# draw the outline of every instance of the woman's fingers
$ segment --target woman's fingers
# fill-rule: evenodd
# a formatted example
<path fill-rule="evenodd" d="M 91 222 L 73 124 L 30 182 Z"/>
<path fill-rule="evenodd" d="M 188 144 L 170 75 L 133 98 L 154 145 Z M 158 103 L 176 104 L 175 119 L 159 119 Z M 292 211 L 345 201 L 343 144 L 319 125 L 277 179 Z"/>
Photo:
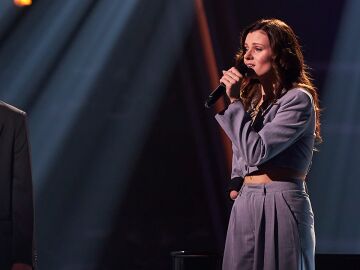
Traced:
<path fill-rule="evenodd" d="M 222 81 L 225 85 L 226 84 L 225 82 L 227 82 L 231 84 L 235 84 L 239 82 L 242 78 L 242 75 L 233 67 L 227 71 L 223 70 L 223 76 L 220 81 L 221 83 Z M 224 79 L 223 81 L 221 80 Z"/>
<path fill-rule="evenodd" d="M 227 82 L 232 85 L 233 83 L 234 85 L 237 81 L 236 78 L 235 78 L 230 75 L 229 74 L 228 72 L 224 71 L 223 72 L 223 76 L 224 77 L 220 78 L 224 80 L 224 82 Z"/>
<path fill-rule="evenodd" d="M 233 67 L 228 70 L 239 78 L 242 78 L 244 76 L 234 67 Z"/>
<path fill-rule="evenodd" d="M 239 90 L 239 84 L 242 79 L 242 76 L 237 69 L 233 67 L 226 71 L 224 70 L 222 71 L 223 75 L 220 80 L 220 83 L 223 83 L 226 87 L 226 93 L 230 100 L 233 98 L 239 98 L 240 93 Z"/>
<path fill-rule="evenodd" d="M 240 79 L 240 77 L 230 70 L 226 71 L 223 71 L 223 75 L 235 82 L 235 83 L 239 81 Z"/>

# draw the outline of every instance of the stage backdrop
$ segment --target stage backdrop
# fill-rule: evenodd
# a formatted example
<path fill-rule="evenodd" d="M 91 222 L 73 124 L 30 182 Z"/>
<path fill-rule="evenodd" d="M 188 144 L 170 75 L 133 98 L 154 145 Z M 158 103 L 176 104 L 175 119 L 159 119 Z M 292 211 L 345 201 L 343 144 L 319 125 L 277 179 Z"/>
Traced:
<path fill-rule="evenodd" d="M 40 269 L 171 269 L 170 252 L 174 250 L 192 250 L 222 253 L 228 216 L 231 203 L 225 194 L 229 172 L 221 132 L 214 119 L 215 110 L 206 110 L 202 103 L 212 89 L 194 1 L 95 0 L 63 1 L 34 0 L 32 7 L 16 8 L 10 0 L 0 0 L 0 98 L 28 112 L 36 204 L 36 230 Z M 308 180 L 310 193 L 316 218 L 317 253 L 360 253 L 360 217 L 358 213 L 360 182 L 356 177 L 360 175 L 359 110 L 360 58 L 359 47 L 360 4 L 356 1 L 248 1 L 228 0 L 224 1 L 204 1 L 204 12 L 218 74 L 233 65 L 233 58 L 239 46 L 239 34 L 243 27 L 261 17 L 277 17 L 289 23 L 298 34 L 321 98 L 324 143 L 318 147 Z"/>

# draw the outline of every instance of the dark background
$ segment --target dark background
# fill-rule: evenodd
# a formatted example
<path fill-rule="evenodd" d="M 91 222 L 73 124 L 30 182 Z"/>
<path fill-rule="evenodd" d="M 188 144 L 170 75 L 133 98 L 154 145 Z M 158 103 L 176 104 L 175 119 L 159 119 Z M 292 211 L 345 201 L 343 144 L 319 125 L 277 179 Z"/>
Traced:
<path fill-rule="evenodd" d="M 16 8 L 11 1 L 0 0 L 0 98 L 28 112 L 31 143 L 36 204 L 36 227 L 40 269 L 171 269 L 171 251 L 180 250 L 203 251 L 221 254 L 223 250 L 227 221 L 231 205 L 226 193 L 229 170 L 219 128 L 213 117 L 215 110 L 205 110 L 203 103 L 211 89 L 193 1 L 143 0 L 34 1 L 32 7 Z M 213 1 L 203 3 L 219 73 L 233 64 L 233 58 L 239 46 L 239 35 L 243 27 L 260 18 L 276 17 L 288 23 L 298 35 L 320 96 L 323 113 L 324 142 L 315 156 L 308 182 L 316 219 L 317 253 L 360 254 L 360 217 L 354 209 L 359 205 L 358 163 L 360 146 L 356 139 L 360 129 L 356 120 L 360 112 L 357 108 L 359 79 L 359 5 L 354 1 L 241 1 L 232 0 Z"/>

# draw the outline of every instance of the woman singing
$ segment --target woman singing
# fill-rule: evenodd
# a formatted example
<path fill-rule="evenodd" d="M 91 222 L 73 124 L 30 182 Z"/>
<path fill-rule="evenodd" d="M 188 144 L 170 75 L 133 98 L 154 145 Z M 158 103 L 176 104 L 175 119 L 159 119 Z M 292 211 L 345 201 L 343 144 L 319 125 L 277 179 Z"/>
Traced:
<path fill-rule="evenodd" d="M 318 97 L 315 88 L 310 80 L 299 43 L 292 29 L 282 21 L 275 19 L 258 20 L 244 30 L 241 40 L 241 46 L 236 58 L 238 63 L 243 62 L 255 72 L 249 77 L 245 77 L 234 67 L 224 72 L 220 82 L 226 85 L 226 93 L 230 100 L 230 104 L 226 110 L 216 115 L 217 120 L 232 142 L 233 156 L 231 182 L 243 182 L 240 192 L 232 189 L 230 197 L 235 200 L 229 222 L 223 260 L 223 270 L 294 270 L 315 269 L 314 255 L 315 248 L 314 218 L 305 183 L 313 155 L 314 143 L 321 141 Z"/>

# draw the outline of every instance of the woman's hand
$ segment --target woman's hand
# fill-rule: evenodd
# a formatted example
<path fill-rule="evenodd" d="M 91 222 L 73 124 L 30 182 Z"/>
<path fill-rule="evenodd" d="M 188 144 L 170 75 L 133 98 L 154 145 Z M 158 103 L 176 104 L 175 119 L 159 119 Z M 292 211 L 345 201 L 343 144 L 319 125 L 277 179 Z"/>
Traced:
<path fill-rule="evenodd" d="M 230 191 L 230 195 L 229 193 L 231 199 L 234 200 L 237 198 L 239 192 L 234 190 Z"/>
<path fill-rule="evenodd" d="M 240 98 L 240 84 L 242 80 L 243 77 L 238 70 L 234 67 L 233 67 L 226 71 L 222 71 L 223 75 L 221 79 L 220 78 L 220 83 L 223 83 L 226 87 L 226 93 L 230 100 L 230 102 L 234 102 L 232 101 L 237 100 Z"/>

